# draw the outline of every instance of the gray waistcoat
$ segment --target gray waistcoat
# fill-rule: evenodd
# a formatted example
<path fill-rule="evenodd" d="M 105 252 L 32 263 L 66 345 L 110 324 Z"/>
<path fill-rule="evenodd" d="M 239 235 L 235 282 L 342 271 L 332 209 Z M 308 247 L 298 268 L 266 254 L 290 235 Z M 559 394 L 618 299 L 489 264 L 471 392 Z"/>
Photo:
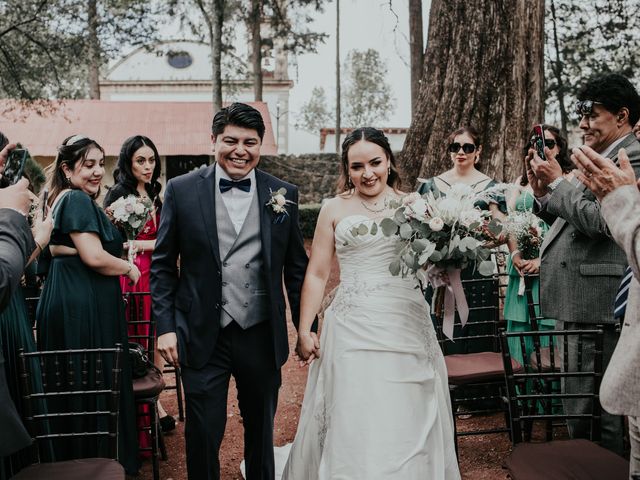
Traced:
<path fill-rule="evenodd" d="M 260 231 L 260 208 L 257 191 L 254 191 L 253 198 L 242 228 L 237 235 L 219 189 L 216 187 L 216 219 L 220 256 L 222 263 L 222 303 L 221 324 L 223 328 L 233 320 L 245 329 L 268 319 L 269 309 L 269 303 L 266 290 Z"/>

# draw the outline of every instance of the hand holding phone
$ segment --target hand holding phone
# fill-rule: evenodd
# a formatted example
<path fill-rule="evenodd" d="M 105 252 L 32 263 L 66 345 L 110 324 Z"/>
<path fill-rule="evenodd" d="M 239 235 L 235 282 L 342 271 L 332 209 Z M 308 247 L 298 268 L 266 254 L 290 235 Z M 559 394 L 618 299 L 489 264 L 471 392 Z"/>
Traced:
<path fill-rule="evenodd" d="M 544 132 L 542 124 L 538 124 L 533 127 L 534 134 L 531 139 L 530 143 L 535 149 L 538 155 L 542 160 L 547 160 L 544 151 L 545 144 L 544 137 Z"/>
<path fill-rule="evenodd" d="M 48 190 L 46 187 L 43 191 L 42 204 L 42 219 L 46 218 L 47 207 L 48 195 Z"/>
<path fill-rule="evenodd" d="M 28 151 L 25 149 L 17 148 L 10 152 L 4 167 L 3 175 L 8 181 L 10 185 L 13 185 L 21 179 L 23 174 L 26 161 L 28 156 Z"/>

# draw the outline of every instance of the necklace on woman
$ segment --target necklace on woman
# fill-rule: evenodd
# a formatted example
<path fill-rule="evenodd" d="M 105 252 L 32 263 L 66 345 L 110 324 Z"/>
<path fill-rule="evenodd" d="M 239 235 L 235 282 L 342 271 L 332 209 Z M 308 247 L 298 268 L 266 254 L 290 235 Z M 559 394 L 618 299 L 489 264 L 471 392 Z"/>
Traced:
<path fill-rule="evenodd" d="M 380 213 L 386 210 L 387 208 L 387 204 L 386 200 L 387 198 L 385 195 L 383 206 L 380 208 L 376 208 L 379 202 L 379 201 L 373 202 L 375 203 L 367 202 L 361 198 L 360 202 L 363 207 L 370 212 L 375 213 Z"/>

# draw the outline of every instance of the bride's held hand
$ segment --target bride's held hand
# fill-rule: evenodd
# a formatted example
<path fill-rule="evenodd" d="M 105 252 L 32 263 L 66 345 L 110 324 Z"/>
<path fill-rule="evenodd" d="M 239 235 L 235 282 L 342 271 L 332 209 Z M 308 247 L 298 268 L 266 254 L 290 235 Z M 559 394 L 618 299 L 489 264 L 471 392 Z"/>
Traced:
<path fill-rule="evenodd" d="M 320 354 L 320 347 L 319 340 L 315 332 L 303 332 L 298 334 L 298 338 L 296 348 L 296 355 L 300 363 L 300 367 L 305 366 L 310 364 L 315 358 L 319 358 Z"/>

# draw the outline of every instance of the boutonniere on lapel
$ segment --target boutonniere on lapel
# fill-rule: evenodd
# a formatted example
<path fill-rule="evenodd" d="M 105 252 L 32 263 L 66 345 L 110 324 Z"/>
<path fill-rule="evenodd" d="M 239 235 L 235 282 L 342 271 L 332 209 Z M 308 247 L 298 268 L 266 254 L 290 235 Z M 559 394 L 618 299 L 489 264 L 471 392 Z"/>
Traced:
<path fill-rule="evenodd" d="M 277 224 L 282 223 L 289 214 L 287 210 L 287 205 L 296 203 L 285 198 L 287 191 L 285 188 L 281 188 L 275 191 L 270 189 L 270 199 L 265 205 L 271 208 L 275 215 L 275 217 L 272 223 Z"/>

